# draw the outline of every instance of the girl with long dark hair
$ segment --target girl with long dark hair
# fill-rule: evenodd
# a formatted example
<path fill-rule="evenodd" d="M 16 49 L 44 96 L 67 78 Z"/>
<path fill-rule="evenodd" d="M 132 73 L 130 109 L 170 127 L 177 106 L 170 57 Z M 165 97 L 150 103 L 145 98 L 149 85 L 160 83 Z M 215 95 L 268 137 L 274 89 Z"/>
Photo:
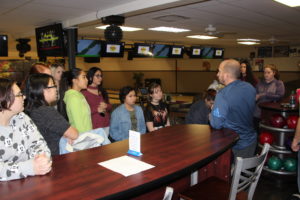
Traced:
<path fill-rule="evenodd" d="M 103 128 L 108 136 L 109 133 L 110 117 L 110 112 L 112 108 L 112 106 L 109 102 L 109 100 L 107 92 L 103 87 L 103 73 L 101 69 L 97 67 L 91 67 L 87 73 L 88 85 L 86 90 L 82 90 L 82 93 L 85 97 L 89 105 L 91 110 L 91 114 L 93 129 L 99 128 Z"/>
<path fill-rule="evenodd" d="M 45 139 L 51 151 L 52 155 L 58 155 L 60 151 L 59 147 L 59 143 L 62 137 L 66 138 L 71 144 L 74 140 L 78 138 L 78 131 L 68 123 L 68 122 L 52 105 L 57 99 L 57 87 L 54 80 L 51 75 L 45 74 L 33 74 L 28 77 L 26 84 L 26 90 L 25 88 L 27 98 L 26 111 L 32 119 L 38 128 Z"/>

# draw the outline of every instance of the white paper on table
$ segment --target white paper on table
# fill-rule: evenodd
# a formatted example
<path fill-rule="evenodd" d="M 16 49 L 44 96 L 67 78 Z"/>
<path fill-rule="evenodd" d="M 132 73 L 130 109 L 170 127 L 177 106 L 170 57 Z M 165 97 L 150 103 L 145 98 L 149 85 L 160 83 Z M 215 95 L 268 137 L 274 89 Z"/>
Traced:
<path fill-rule="evenodd" d="M 136 152 L 141 152 L 140 143 L 140 139 L 141 133 L 135 131 L 129 130 L 129 149 Z"/>
<path fill-rule="evenodd" d="M 138 160 L 128 156 L 122 156 L 117 158 L 116 158 L 106 161 L 98 163 L 100 165 L 113 171 L 121 174 L 125 176 L 126 177 L 152 168 L 156 166 L 154 166 L 152 165 Z"/>

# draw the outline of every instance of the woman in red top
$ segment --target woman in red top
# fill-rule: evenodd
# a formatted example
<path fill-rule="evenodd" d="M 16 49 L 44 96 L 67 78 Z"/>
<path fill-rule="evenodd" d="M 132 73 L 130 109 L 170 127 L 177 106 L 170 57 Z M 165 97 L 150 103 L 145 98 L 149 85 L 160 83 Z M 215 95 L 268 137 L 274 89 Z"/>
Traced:
<path fill-rule="evenodd" d="M 106 91 L 102 86 L 102 82 L 103 78 L 102 71 L 100 68 L 96 67 L 91 67 L 93 68 L 90 68 L 87 74 L 88 84 L 87 90 L 83 90 L 82 92 L 90 106 L 92 118 L 93 129 L 99 128 L 103 128 L 108 136 L 109 132 L 110 120 L 110 112 L 112 108 L 112 106 L 109 102 L 109 100 L 108 95 Z"/>

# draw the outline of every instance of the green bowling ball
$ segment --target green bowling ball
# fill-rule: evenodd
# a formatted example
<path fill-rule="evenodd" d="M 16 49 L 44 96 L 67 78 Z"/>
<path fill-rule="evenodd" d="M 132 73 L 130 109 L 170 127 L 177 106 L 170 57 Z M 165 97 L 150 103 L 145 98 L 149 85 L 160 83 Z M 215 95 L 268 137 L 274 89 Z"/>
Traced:
<path fill-rule="evenodd" d="M 275 156 L 273 156 L 269 158 L 268 163 L 268 167 L 273 170 L 280 170 L 282 166 L 282 160 L 279 158 Z"/>
<path fill-rule="evenodd" d="M 284 160 L 283 164 L 284 170 L 291 172 L 295 172 L 297 169 L 297 160 L 293 158 L 288 158 Z"/>

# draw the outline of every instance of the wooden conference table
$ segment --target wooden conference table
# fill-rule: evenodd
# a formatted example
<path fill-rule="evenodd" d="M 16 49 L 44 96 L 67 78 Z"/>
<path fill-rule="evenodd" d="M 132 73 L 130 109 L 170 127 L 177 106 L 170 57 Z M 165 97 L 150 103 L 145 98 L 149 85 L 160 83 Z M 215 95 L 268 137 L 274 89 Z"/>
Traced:
<path fill-rule="evenodd" d="M 60 156 L 53 156 L 53 169 L 48 175 L 30 177 L 23 179 L 5 182 L 0 182 L 0 199 L 88 199 L 126 199 L 135 198 L 150 191 L 154 191 L 181 178 L 206 165 L 229 150 L 238 139 L 238 135 L 230 131 L 211 131 L 209 127 L 204 125 L 177 125 L 142 135 L 141 140 L 141 150 L 144 155 L 135 158 L 156 166 L 153 168 L 131 176 L 125 177 L 124 176 L 109 170 L 97 164 L 97 163 L 121 156 L 126 155 L 128 148 L 128 140 L 123 141 L 100 147 Z M 223 171 L 220 167 L 217 171 Z M 154 197 L 146 199 L 156 199 Z"/>

